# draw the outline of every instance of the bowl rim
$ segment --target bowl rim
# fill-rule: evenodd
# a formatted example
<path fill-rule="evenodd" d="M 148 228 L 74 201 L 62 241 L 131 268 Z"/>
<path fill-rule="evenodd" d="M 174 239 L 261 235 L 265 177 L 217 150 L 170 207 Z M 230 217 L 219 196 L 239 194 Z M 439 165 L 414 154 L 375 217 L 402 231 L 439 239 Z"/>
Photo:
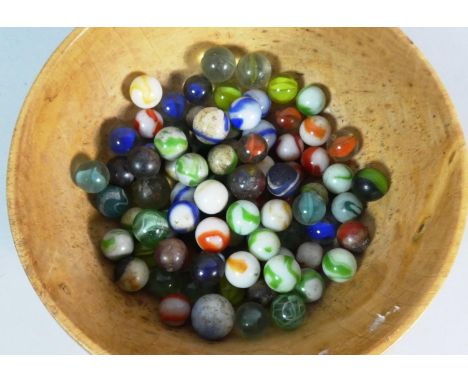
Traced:
<path fill-rule="evenodd" d="M 16 194 L 14 176 L 18 158 L 21 130 L 25 120 L 26 112 L 29 108 L 32 96 L 47 78 L 43 74 L 84 34 L 93 28 L 76 28 L 61 42 L 48 59 L 33 82 L 23 103 L 14 129 L 10 147 L 7 170 L 7 208 L 10 228 L 17 253 L 23 268 L 38 297 L 52 316 L 65 331 L 70 336 L 82 347 L 88 352 L 94 354 L 111 354 L 107 349 L 95 342 L 74 323 L 56 304 L 34 269 L 31 254 L 23 244 L 25 242 L 17 216 L 14 200 Z M 468 157 L 463 133 L 457 113 L 447 91 L 437 73 L 427 59 L 407 35 L 399 28 L 386 28 L 393 32 L 396 39 L 410 48 L 430 71 L 441 94 L 454 123 L 454 129 L 458 130 L 464 149 L 460 163 L 462 170 L 463 178 L 460 182 L 461 192 L 460 207 L 459 212 L 453 233 L 451 245 L 447 252 L 446 260 L 442 266 L 430 289 L 421 298 L 421 303 L 417 305 L 389 335 L 376 341 L 368 347 L 368 354 L 379 354 L 383 352 L 408 331 L 427 308 L 435 296 L 440 290 L 448 275 L 457 255 L 464 231 L 468 209 Z"/>

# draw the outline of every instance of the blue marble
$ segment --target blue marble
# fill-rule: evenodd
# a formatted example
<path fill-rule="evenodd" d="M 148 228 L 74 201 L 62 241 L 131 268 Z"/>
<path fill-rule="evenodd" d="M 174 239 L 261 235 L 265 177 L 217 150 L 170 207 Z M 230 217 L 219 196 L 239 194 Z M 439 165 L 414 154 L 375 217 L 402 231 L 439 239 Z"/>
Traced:
<path fill-rule="evenodd" d="M 95 203 L 97 209 L 106 217 L 114 219 L 115 218 L 119 218 L 126 212 L 129 207 L 129 200 L 124 189 L 120 187 L 112 185 L 110 185 L 100 192 L 96 194 Z"/>
<path fill-rule="evenodd" d="M 330 243 L 335 239 L 337 230 L 335 225 L 331 222 L 324 220 L 320 221 L 306 227 L 306 231 L 308 235 L 311 239 L 316 240 L 323 244 Z"/>
<path fill-rule="evenodd" d="M 186 104 L 186 100 L 183 94 L 176 92 L 164 94 L 162 98 L 160 103 L 161 111 L 163 118 L 173 121 L 179 121 L 183 119 L 185 115 Z"/>
<path fill-rule="evenodd" d="M 183 89 L 184 94 L 186 98 L 190 103 L 198 105 L 204 104 L 212 95 L 212 85 L 210 81 L 206 77 L 202 75 L 195 75 L 190 77 L 185 81 Z"/>
<path fill-rule="evenodd" d="M 276 128 L 269 122 L 265 120 L 261 120 L 257 126 L 252 129 L 243 131 L 243 135 L 246 135 L 251 133 L 255 133 L 261 135 L 266 141 L 268 145 L 268 149 L 270 150 L 272 148 L 276 141 L 278 136 Z"/>
<path fill-rule="evenodd" d="M 250 97 L 257 101 L 259 104 L 261 108 L 262 114 L 262 118 L 266 117 L 271 107 L 271 101 L 265 91 L 258 89 L 250 89 L 244 93 L 244 96 Z"/>
<path fill-rule="evenodd" d="M 194 202 L 194 196 L 195 188 L 193 187 L 187 186 L 179 182 L 179 183 L 176 184 L 172 190 L 170 195 L 170 199 L 171 203 L 175 203 L 181 201 L 187 201 Z"/>
<path fill-rule="evenodd" d="M 168 211 L 168 221 L 171 229 L 177 233 L 187 233 L 195 230 L 200 220 L 200 212 L 198 208 L 194 202 L 182 200 L 172 204 Z"/>
<path fill-rule="evenodd" d="M 292 195 L 296 192 L 299 187 L 301 183 L 302 177 L 300 173 L 297 169 L 290 165 L 286 163 L 276 163 L 268 170 L 267 177 L 267 188 L 271 194 L 277 197 L 287 197 Z"/>
<path fill-rule="evenodd" d="M 224 274 L 225 262 L 222 257 L 218 254 L 206 253 L 202 252 L 201 254 L 196 257 L 193 261 L 192 268 L 192 277 L 195 282 L 203 288 L 213 286 L 219 283 Z"/>
<path fill-rule="evenodd" d="M 109 136 L 109 140 L 108 141 L 110 149 L 115 153 L 120 155 L 127 154 L 135 145 L 137 141 L 137 134 L 134 128 L 127 127 L 117 127 L 112 130 Z"/>
<path fill-rule="evenodd" d="M 252 129 L 257 126 L 261 119 L 262 113 L 259 103 L 250 97 L 240 97 L 232 103 L 229 109 L 229 116 L 232 124 L 236 129 L 243 130 L 248 130 Z"/>
<path fill-rule="evenodd" d="M 76 170 L 74 174 L 74 181 L 80 188 L 89 193 L 97 193 L 101 191 L 107 187 L 109 183 L 110 179 L 110 174 L 108 168 L 102 162 L 98 161 L 88 161 L 81 164 Z"/>

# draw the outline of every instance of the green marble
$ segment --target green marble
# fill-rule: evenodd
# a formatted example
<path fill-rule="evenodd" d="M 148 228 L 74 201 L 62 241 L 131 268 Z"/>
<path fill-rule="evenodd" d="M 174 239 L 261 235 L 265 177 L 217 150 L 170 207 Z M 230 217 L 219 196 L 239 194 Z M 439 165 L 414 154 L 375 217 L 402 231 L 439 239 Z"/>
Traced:
<path fill-rule="evenodd" d="M 299 327 L 304 322 L 306 314 L 306 306 L 302 297 L 294 293 L 279 294 L 273 301 L 271 307 L 271 313 L 272 321 L 280 328 L 284 330 L 293 330 Z"/>
<path fill-rule="evenodd" d="M 325 274 L 330 280 L 341 283 L 351 280 L 354 276 L 356 272 L 357 268 L 357 263 L 355 258 L 353 254 L 345 249 L 340 248 L 336 248 L 327 252 L 324 256 L 322 260 L 322 268 Z"/>
<path fill-rule="evenodd" d="M 95 204 L 97 208 L 100 212 L 104 216 L 112 219 L 119 218 L 125 213 L 129 206 L 129 200 L 126 193 L 123 188 L 113 185 L 109 185 L 103 190 L 96 194 L 95 199 Z"/>
<path fill-rule="evenodd" d="M 166 214 L 155 210 L 143 210 L 135 217 L 132 228 L 133 233 L 137 240 L 147 247 L 154 247 L 157 243 L 171 235 L 171 231 L 168 223 Z"/>
<path fill-rule="evenodd" d="M 108 169 L 106 165 L 99 161 L 90 160 L 92 161 L 87 161 L 79 165 L 79 166 L 74 173 L 74 182 L 82 189 L 88 193 L 97 193 L 105 189 L 109 183 L 110 178 L 110 174 Z"/>
<path fill-rule="evenodd" d="M 246 294 L 246 289 L 238 288 L 229 283 L 225 276 L 221 279 L 219 287 L 220 291 L 220 292 L 233 306 L 238 305 L 243 302 L 244 299 Z"/>

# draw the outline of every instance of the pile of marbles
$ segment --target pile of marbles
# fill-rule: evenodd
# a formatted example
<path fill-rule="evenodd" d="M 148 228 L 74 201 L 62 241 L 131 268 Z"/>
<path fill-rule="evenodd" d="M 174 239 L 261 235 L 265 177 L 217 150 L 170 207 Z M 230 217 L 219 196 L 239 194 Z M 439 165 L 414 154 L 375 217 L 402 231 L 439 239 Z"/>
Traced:
<path fill-rule="evenodd" d="M 115 263 L 114 281 L 123 290 L 129 292 L 145 290 L 159 299 L 159 320 L 168 326 L 179 327 L 190 321 L 196 333 L 205 339 L 216 340 L 227 336 L 233 328 L 244 337 L 259 337 L 272 322 L 282 330 L 294 330 L 303 323 L 307 314 L 307 304 L 312 304 L 321 298 L 328 280 L 339 283 L 351 280 L 357 271 L 356 255 L 363 253 L 370 241 L 368 228 L 359 220 L 367 203 L 379 199 L 388 191 L 389 181 L 379 169 L 368 167 L 355 172 L 349 162 L 363 146 L 358 130 L 343 128 L 333 132 L 329 120 L 322 113 L 327 103 L 326 93 L 320 86 L 310 85 L 301 89 L 296 78 L 288 74 L 271 75 L 272 68 L 267 56 L 257 53 L 248 53 L 236 63 L 233 53 L 225 47 L 214 47 L 206 51 L 201 62 L 202 73 L 188 78 L 181 92 L 164 92 L 157 78 L 145 75 L 134 78 L 129 90 L 131 100 L 140 110 L 136 113 L 133 126 L 114 127 L 109 136 L 109 148 L 117 155 L 105 164 L 97 160 L 82 163 L 74 173 L 74 182 L 85 191 L 94 194 L 95 207 L 107 218 L 120 220 L 122 228 L 111 229 L 101 240 L 101 249 L 104 256 Z"/>

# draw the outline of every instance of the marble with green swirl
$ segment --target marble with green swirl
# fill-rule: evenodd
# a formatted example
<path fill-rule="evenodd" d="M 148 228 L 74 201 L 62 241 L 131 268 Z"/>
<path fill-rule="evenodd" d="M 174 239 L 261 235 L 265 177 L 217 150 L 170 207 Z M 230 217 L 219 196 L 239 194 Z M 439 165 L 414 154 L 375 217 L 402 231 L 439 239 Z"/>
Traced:
<path fill-rule="evenodd" d="M 248 235 L 258 228 L 260 224 L 260 212 L 257 206 L 253 203 L 249 201 L 245 200 L 238 200 L 230 205 L 227 211 L 226 216 L 226 220 L 231 230 L 240 235 Z"/>
<path fill-rule="evenodd" d="M 280 293 L 284 293 L 292 291 L 301 278 L 301 270 L 299 265 L 293 257 L 284 255 L 277 255 L 268 260 L 263 270 L 264 279 L 267 285 L 273 290 Z"/>
<path fill-rule="evenodd" d="M 137 240 L 147 247 L 153 248 L 162 240 L 170 236 L 171 232 L 166 215 L 164 213 L 154 210 L 147 209 L 142 211 L 135 217 L 132 228 L 133 233 Z"/>
<path fill-rule="evenodd" d="M 129 200 L 126 193 L 124 189 L 120 187 L 112 185 L 109 185 L 103 190 L 96 194 L 95 199 L 95 205 L 99 212 L 106 217 L 113 219 L 119 218 L 126 212 L 129 207 Z"/>
<path fill-rule="evenodd" d="M 162 157 L 167 160 L 172 161 L 176 159 L 182 155 L 186 151 L 188 147 L 188 141 L 186 136 L 184 132 L 180 129 L 176 127 L 165 127 L 156 134 L 154 141 L 155 146 Z"/>
<path fill-rule="evenodd" d="M 360 216 L 363 210 L 363 204 L 353 193 L 345 192 L 340 194 L 334 198 L 331 206 L 331 210 L 333 215 L 338 221 L 342 223 L 355 219 Z"/>
<path fill-rule="evenodd" d="M 322 260 L 322 268 L 326 276 L 332 281 L 342 283 L 351 280 L 354 276 L 356 272 L 357 268 L 356 260 L 353 254 L 347 250 L 340 248 L 336 248 L 327 252 L 324 256 Z"/>
<path fill-rule="evenodd" d="M 185 185 L 193 187 L 197 186 L 200 183 L 208 176 L 208 165 L 205 159 L 201 155 L 194 153 L 186 153 L 176 160 L 175 171 L 179 182 Z"/>
<path fill-rule="evenodd" d="M 299 327 L 304 322 L 306 314 L 306 306 L 302 297 L 294 293 L 279 294 L 272 302 L 271 309 L 271 313 L 272 321 L 280 328 L 284 330 L 293 330 Z"/>

